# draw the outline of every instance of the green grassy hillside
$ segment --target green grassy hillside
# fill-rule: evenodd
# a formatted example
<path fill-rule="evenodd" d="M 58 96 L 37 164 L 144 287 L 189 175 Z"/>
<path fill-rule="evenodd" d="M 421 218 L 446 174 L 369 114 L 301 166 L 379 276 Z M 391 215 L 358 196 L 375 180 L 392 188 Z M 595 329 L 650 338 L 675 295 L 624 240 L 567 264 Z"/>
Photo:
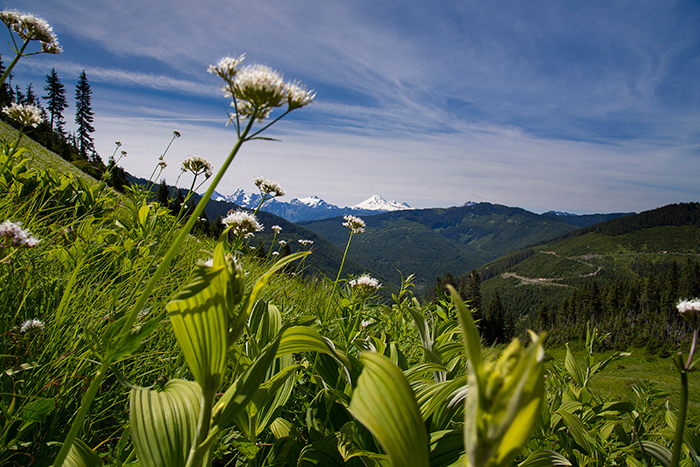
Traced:
<path fill-rule="evenodd" d="M 486 203 L 469 206 L 401 211 L 380 214 L 366 218 L 367 228 L 365 233 L 353 237 L 349 257 L 398 283 L 400 279 L 399 270 L 403 275 L 416 274 L 418 282 L 431 287 L 435 278 L 448 272 L 459 275 L 518 248 L 560 236 L 576 229 L 574 226 L 520 209 Z M 326 220 L 301 223 L 339 247 L 345 247 L 349 234 L 340 217 Z"/>

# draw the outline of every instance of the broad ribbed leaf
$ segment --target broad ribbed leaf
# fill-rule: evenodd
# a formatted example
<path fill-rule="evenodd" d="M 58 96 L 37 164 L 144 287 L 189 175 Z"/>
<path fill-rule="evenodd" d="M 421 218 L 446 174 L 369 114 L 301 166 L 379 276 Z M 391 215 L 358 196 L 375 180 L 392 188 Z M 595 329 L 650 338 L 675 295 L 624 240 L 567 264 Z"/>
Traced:
<path fill-rule="evenodd" d="M 578 417 L 564 410 L 559 409 L 557 412 L 562 418 L 569 432 L 579 446 L 583 449 L 585 453 L 591 455 L 594 451 L 594 447 L 591 443 L 586 435 L 586 428 Z"/>
<path fill-rule="evenodd" d="M 584 387 L 584 374 L 582 369 L 578 362 L 575 359 L 567 342 L 566 347 L 567 351 L 565 359 L 565 367 L 576 383 L 580 387 Z"/>
<path fill-rule="evenodd" d="M 544 467 L 567 466 L 573 465 L 564 457 L 560 454 L 550 450 L 540 449 L 531 453 L 530 456 L 518 465 L 518 467 Z"/>
<path fill-rule="evenodd" d="M 456 429 L 452 430 L 438 431 L 431 433 L 430 450 L 430 467 L 441 467 L 462 466 L 466 465 L 465 459 L 466 457 L 463 440 L 464 436 L 461 429 Z"/>
<path fill-rule="evenodd" d="M 646 453 L 654 458 L 658 461 L 665 467 L 670 467 L 672 459 L 672 454 L 671 450 L 662 445 L 652 441 L 642 440 L 640 442 Z"/>
<path fill-rule="evenodd" d="M 357 383 L 349 409 L 353 416 L 369 430 L 378 439 L 388 456 L 393 467 L 427 467 L 429 463 L 428 440 L 418 404 L 408 382 L 402 372 L 385 357 L 375 353 L 362 353 L 361 358 L 364 368 Z"/>
<path fill-rule="evenodd" d="M 269 368 L 273 363 L 275 359 L 280 341 L 276 339 L 270 345 L 265 348 L 257 359 L 236 380 L 227 390 L 215 406 L 213 411 L 212 422 L 222 430 L 228 427 L 253 398 L 256 392 L 265 379 Z"/>
<path fill-rule="evenodd" d="M 97 454 L 85 443 L 81 440 L 76 438 L 73 443 L 64 462 L 62 467 L 102 467 L 104 464 Z"/>
<path fill-rule="evenodd" d="M 226 369 L 229 323 L 226 296 L 229 274 L 226 265 L 206 266 L 201 264 L 196 266 L 191 280 L 166 306 L 176 336 L 186 361 L 195 379 L 206 393 L 216 391 L 219 387 Z"/>
<path fill-rule="evenodd" d="M 346 356 L 335 349 L 331 341 L 322 337 L 318 332 L 305 326 L 294 326 L 284 330 L 277 353 L 277 357 L 294 353 L 307 352 L 318 352 L 328 354 L 340 361 L 345 365 L 349 367 L 350 363 Z"/>
<path fill-rule="evenodd" d="M 451 294 L 459 319 L 467 355 L 470 360 L 475 371 L 480 373 L 483 362 L 482 357 L 480 336 L 471 316 L 471 312 L 464 303 L 458 293 L 451 285 L 447 286 Z"/>
<path fill-rule="evenodd" d="M 200 386 L 195 382 L 177 379 L 167 382 L 162 392 L 146 389 L 132 389 L 130 396 L 130 416 L 131 436 L 142 467 L 184 467 L 191 447 L 195 439 L 202 394 Z"/>

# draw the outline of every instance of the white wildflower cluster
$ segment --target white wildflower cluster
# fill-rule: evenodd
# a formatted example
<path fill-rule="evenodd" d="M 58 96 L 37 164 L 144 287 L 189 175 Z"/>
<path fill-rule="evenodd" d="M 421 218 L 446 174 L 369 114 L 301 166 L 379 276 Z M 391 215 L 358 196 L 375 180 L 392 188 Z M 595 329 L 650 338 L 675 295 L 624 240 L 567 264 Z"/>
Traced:
<path fill-rule="evenodd" d="M 23 104 L 13 103 L 9 106 L 5 106 L 2 110 L 7 116 L 26 127 L 35 127 L 44 122 L 44 119 L 39 108 L 37 106 L 30 104 Z"/>
<path fill-rule="evenodd" d="M 262 177 L 258 177 L 254 179 L 254 183 L 258 188 L 261 192 L 264 195 L 272 197 L 285 196 L 285 191 L 276 181 L 268 179 Z"/>
<path fill-rule="evenodd" d="M 43 19 L 27 13 L 21 13 L 15 10 L 5 10 L 0 13 L 0 18 L 5 24 L 9 30 L 15 33 L 25 42 L 36 40 L 41 43 L 41 53 L 61 54 L 62 49 L 50 25 Z"/>
<path fill-rule="evenodd" d="M 303 239 L 299 239 L 298 242 L 302 247 L 305 247 L 313 245 L 314 241 L 312 240 Z"/>
<path fill-rule="evenodd" d="M 252 235 L 256 232 L 264 230 L 262 226 L 254 215 L 242 210 L 234 211 L 233 210 L 228 212 L 227 217 L 222 219 L 222 223 L 232 230 L 233 234 L 239 237 Z"/>
<path fill-rule="evenodd" d="M 677 305 L 677 308 L 682 317 L 689 322 L 692 326 L 696 328 L 700 328 L 700 299 L 696 298 L 691 300 L 684 299 L 679 301 Z"/>
<path fill-rule="evenodd" d="M 193 173 L 196 176 L 204 174 L 207 179 L 211 177 L 213 173 L 213 165 L 206 159 L 200 156 L 196 155 L 192 155 L 184 160 L 181 165 L 182 172 L 188 171 Z"/>
<path fill-rule="evenodd" d="M 282 228 L 278 225 L 274 225 L 270 228 L 276 233 L 274 234 L 279 234 L 282 230 Z"/>
<path fill-rule="evenodd" d="M 349 228 L 353 234 L 356 234 L 365 232 L 365 228 L 366 224 L 362 219 L 356 216 L 350 215 L 346 215 L 342 218 L 346 221 L 342 225 Z"/>
<path fill-rule="evenodd" d="M 8 220 L 0 224 L 0 247 L 17 247 L 34 248 L 40 241 L 40 240 L 32 236 L 29 231 L 22 229 L 21 223 L 14 223 Z"/>
<path fill-rule="evenodd" d="M 363 293 L 374 292 L 378 290 L 381 286 L 377 279 L 373 278 L 366 274 L 350 281 L 349 282 L 350 287 Z"/>
<path fill-rule="evenodd" d="M 239 119 L 245 120 L 253 118 L 260 122 L 269 116 L 273 109 L 287 104 L 289 111 L 305 106 L 314 101 L 315 94 L 297 81 L 285 83 L 282 74 L 264 65 L 257 64 L 241 67 L 240 66 L 246 55 L 242 55 L 237 58 L 226 57 L 217 64 L 209 66 L 208 71 L 221 77 L 226 83 L 223 89 L 226 96 L 233 99 L 233 106 Z"/>
<path fill-rule="evenodd" d="M 35 331 L 42 332 L 45 330 L 45 323 L 40 320 L 35 318 L 35 319 L 28 320 L 23 323 L 20 328 L 20 332 L 23 333 L 31 332 Z"/>
<path fill-rule="evenodd" d="M 284 240 L 281 240 L 278 242 L 280 246 L 286 246 L 287 244 L 288 243 Z"/>

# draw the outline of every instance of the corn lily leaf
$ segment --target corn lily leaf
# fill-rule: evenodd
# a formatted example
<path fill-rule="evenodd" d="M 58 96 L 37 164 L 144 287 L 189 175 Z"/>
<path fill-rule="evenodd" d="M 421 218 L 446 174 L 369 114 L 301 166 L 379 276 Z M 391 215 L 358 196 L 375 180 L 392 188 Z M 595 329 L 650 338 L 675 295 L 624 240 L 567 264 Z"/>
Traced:
<path fill-rule="evenodd" d="M 538 449 L 530 454 L 524 461 L 518 464 L 518 467 L 545 467 L 568 466 L 572 465 L 567 459 L 560 454 L 554 451 L 543 449 Z"/>
<path fill-rule="evenodd" d="M 70 448 L 62 467 L 102 467 L 104 464 L 98 455 L 84 442 L 80 439 L 76 438 Z"/>
<path fill-rule="evenodd" d="M 195 439 L 202 395 L 201 387 L 195 382 L 176 379 L 167 382 L 162 392 L 143 388 L 130 390 L 130 411 L 129 415 L 132 440 L 142 467 L 184 467 L 191 447 Z"/>
<path fill-rule="evenodd" d="M 336 349 L 331 341 L 321 336 L 317 331 L 305 326 L 294 326 L 285 329 L 282 335 L 277 353 L 277 357 L 294 353 L 305 352 L 318 352 L 328 354 L 348 367 L 350 366 L 350 362 L 344 354 Z"/>
<path fill-rule="evenodd" d="M 192 279 L 166 306 L 174 331 L 190 371 L 205 393 L 215 392 L 220 386 L 226 367 L 227 357 L 229 320 L 226 299 L 229 275 L 226 265 L 214 266 L 207 266 L 200 264 L 195 267 Z"/>
<path fill-rule="evenodd" d="M 392 467 L 427 467 L 429 463 L 428 440 L 421 414 L 411 387 L 400 369 L 390 362 L 388 358 L 372 352 L 365 352 L 360 358 L 364 366 L 353 395 L 349 410 L 354 417 L 367 428 L 378 439 L 388 456 Z"/>

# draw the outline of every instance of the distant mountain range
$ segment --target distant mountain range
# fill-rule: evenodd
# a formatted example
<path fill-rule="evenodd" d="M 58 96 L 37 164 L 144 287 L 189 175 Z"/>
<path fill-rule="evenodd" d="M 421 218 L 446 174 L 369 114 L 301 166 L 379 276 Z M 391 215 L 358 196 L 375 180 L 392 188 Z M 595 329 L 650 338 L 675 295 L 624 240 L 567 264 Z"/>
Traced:
<path fill-rule="evenodd" d="M 339 207 L 314 196 L 303 198 L 295 198 L 286 203 L 277 198 L 266 201 L 261 210 L 274 214 L 291 222 L 297 222 L 324 219 L 350 214 L 360 216 L 400 210 L 408 210 L 412 208 L 407 204 L 394 201 L 388 201 L 377 195 L 374 195 L 354 206 Z M 239 189 L 229 196 L 216 192 L 212 196 L 212 201 L 222 201 L 232 203 L 250 209 L 255 209 L 262 198 L 260 194 L 247 195 L 243 189 Z"/>

